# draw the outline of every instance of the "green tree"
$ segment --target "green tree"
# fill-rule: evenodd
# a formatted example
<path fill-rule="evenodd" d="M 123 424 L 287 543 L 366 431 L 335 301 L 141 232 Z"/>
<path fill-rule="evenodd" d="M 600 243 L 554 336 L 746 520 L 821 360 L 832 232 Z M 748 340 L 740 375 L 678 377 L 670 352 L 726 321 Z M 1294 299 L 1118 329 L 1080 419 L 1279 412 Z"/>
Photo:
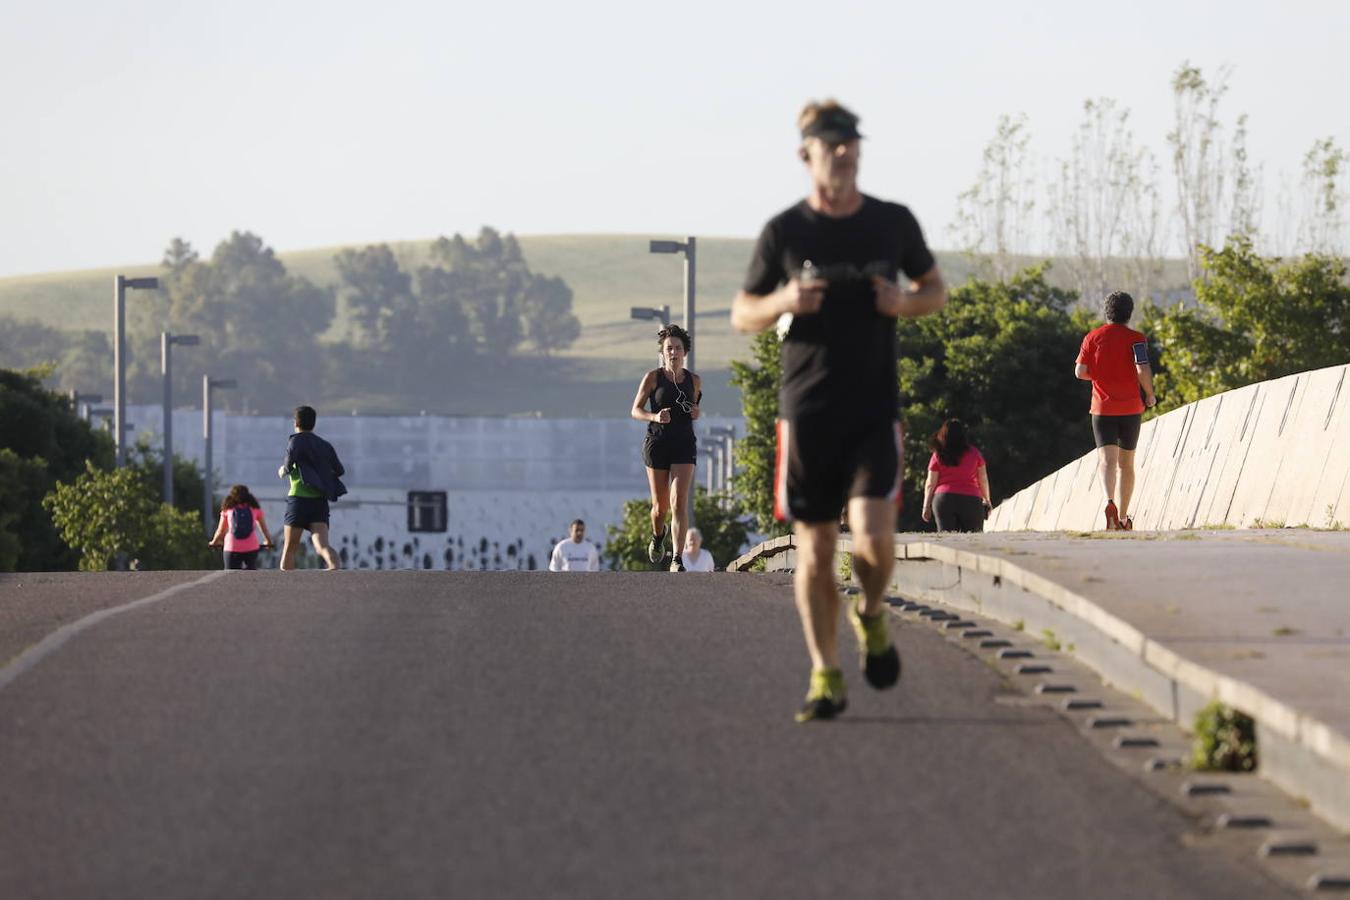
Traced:
<path fill-rule="evenodd" d="M 703 549 L 710 553 L 718 566 L 723 567 L 740 553 L 746 543 L 749 531 L 745 513 L 734 503 L 722 508 L 727 498 L 720 495 L 710 495 L 699 487 L 694 496 L 694 520 L 703 536 Z M 635 499 L 625 502 L 621 522 L 618 526 L 610 525 L 607 529 L 607 541 L 603 554 L 605 564 L 612 569 L 632 571 L 650 571 L 653 567 L 647 555 L 647 545 L 651 536 L 651 499 Z"/>
<path fill-rule="evenodd" d="M 769 329 L 755 336 L 751 344 L 751 362 L 731 361 L 731 384 L 740 390 L 746 427 L 746 436 L 737 441 L 735 453 L 738 470 L 733 479 L 734 492 L 754 521 L 756 530 L 765 535 L 774 536 L 788 533 L 789 527 L 774 518 L 774 495 L 773 484 L 776 447 L 776 422 L 778 414 L 778 391 L 781 374 L 780 341 L 775 330 Z"/>
<path fill-rule="evenodd" d="M 1049 474 L 1093 447 L 1087 420 L 1087 386 L 1072 377 L 1072 367 L 1083 335 L 1096 324 L 1086 312 L 1070 313 L 1075 295 L 1047 283 L 1045 263 L 1025 269 L 1006 281 L 972 280 L 950 292 L 949 302 L 943 313 L 901 322 L 899 376 L 907 434 L 905 444 L 906 480 L 902 528 L 921 528 L 922 491 L 930 454 L 928 438 L 948 416 L 965 420 L 987 463 L 994 502 Z"/>
<path fill-rule="evenodd" d="M 332 321 L 336 304 L 331 290 L 289 274 L 273 250 L 255 234 L 235 231 L 217 246 L 209 261 L 200 260 L 188 244 L 176 238 L 166 252 L 159 291 L 139 292 L 128 304 L 131 335 L 129 389 L 133 396 L 160 397 L 160 331 L 201 334 L 203 344 L 175 355 L 174 395 L 182 398 L 199 396 L 201 372 L 237 378 L 241 389 L 221 396 L 225 405 L 266 404 L 274 410 L 293 406 L 296 372 L 317 373 L 324 371 L 324 355 L 319 339 Z"/>
<path fill-rule="evenodd" d="M 173 471 L 174 508 L 197 516 L 201 515 L 205 488 L 203 472 L 194 461 L 185 459 L 175 453 Z M 153 446 L 142 439 L 129 449 L 127 465 L 138 471 L 145 483 L 152 487 L 154 499 L 163 503 L 163 448 Z"/>
<path fill-rule="evenodd" d="M 4 519 L 0 526 L 10 563 L 2 567 L 23 571 L 45 571 L 73 569 L 78 558 L 62 541 L 47 511 L 40 501 L 58 479 L 74 478 L 84 468 L 86 459 L 103 468 L 111 466 L 113 451 L 108 435 L 94 431 L 73 413 L 67 398 L 43 387 L 42 381 L 52 375 L 51 367 L 28 372 L 0 370 L 0 452 L 5 455 L 0 467 L 0 496 L 4 496 Z"/>
<path fill-rule="evenodd" d="M 49 365 L 52 369 L 40 379 L 47 385 L 64 390 L 76 389 L 85 393 L 102 393 L 110 396 L 112 376 L 112 356 L 110 342 L 106 334 L 96 331 L 66 331 L 40 323 L 0 316 L 0 366 L 15 370 L 27 370 Z"/>
<path fill-rule="evenodd" d="M 197 514 L 179 511 L 156 500 L 155 491 L 138 469 L 130 467 L 104 471 L 87 462 L 83 473 L 69 483 L 59 481 L 43 501 L 65 542 L 80 554 L 80 571 L 104 571 L 116 562 L 119 554 L 150 569 L 195 569 L 212 567 L 212 558 Z"/>
<path fill-rule="evenodd" d="M 1164 311 L 1152 306 L 1146 308 L 1142 326 L 1157 345 L 1160 363 L 1155 378 L 1160 413 L 1230 389 L 1299 372 L 1350 362 L 1350 287 L 1345 260 L 1335 256 L 1312 253 L 1291 259 L 1265 258 L 1256 253 L 1249 237 L 1232 237 L 1222 250 L 1200 247 L 1202 275 L 1195 283 L 1196 307 L 1178 305 Z"/>

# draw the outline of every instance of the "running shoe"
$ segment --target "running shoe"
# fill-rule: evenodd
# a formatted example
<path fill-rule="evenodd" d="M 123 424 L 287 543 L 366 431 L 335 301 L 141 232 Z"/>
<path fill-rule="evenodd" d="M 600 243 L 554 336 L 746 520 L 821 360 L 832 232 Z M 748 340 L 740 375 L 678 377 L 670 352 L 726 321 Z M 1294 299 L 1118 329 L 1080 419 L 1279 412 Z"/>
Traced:
<path fill-rule="evenodd" d="M 884 610 L 873 616 L 863 616 L 858 610 L 856 604 L 849 601 L 849 618 L 857 638 L 861 665 L 866 679 L 871 686 L 879 690 L 892 687 L 898 682 L 902 669 L 900 656 L 889 634 Z"/>
<path fill-rule="evenodd" d="M 649 542 L 648 549 L 649 560 L 654 564 L 660 563 L 665 558 L 665 530 L 663 529 L 661 533 L 652 535 Z"/>
<path fill-rule="evenodd" d="M 1105 508 L 1106 530 L 1121 530 L 1122 527 L 1117 508 L 1113 500 L 1109 500 Z"/>
<path fill-rule="evenodd" d="M 794 716 L 798 723 L 829 720 L 834 718 L 847 708 L 846 690 L 842 674 L 839 669 L 812 670 L 805 706 Z"/>
<path fill-rule="evenodd" d="M 680 556 L 676 556 L 672 561 L 669 568 L 669 571 L 674 572 L 685 572 L 686 569 Z"/>

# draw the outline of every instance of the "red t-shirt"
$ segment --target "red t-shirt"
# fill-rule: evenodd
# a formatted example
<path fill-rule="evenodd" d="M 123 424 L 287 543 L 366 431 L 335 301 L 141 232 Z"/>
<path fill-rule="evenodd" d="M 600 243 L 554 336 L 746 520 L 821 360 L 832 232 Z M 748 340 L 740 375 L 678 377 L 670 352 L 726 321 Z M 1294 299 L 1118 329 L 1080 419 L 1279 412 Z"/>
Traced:
<path fill-rule="evenodd" d="M 1092 384 L 1091 414 L 1111 416 L 1141 414 L 1145 407 L 1141 396 L 1136 364 L 1147 364 L 1147 341 L 1143 334 L 1122 324 L 1108 323 L 1090 332 L 1084 337 L 1076 363 L 1086 365 Z"/>
<path fill-rule="evenodd" d="M 935 493 L 952 493 L 982 497 L 977 471 L 981 467 L 985 466 L 985 461 L 977 448 L 969 446 L 957 466 L 948 466 L 942 463 L 936 452 L 932 454 L 928 467 L 929 471 L 936 472 L 938 481 Z"/>

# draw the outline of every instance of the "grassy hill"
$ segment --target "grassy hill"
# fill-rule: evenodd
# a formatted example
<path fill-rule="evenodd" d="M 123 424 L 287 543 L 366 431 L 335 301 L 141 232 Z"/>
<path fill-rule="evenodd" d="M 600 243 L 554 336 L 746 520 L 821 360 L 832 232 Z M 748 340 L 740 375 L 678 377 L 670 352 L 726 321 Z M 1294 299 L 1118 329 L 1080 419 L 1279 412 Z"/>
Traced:
<path fill-rule="evenodd" d="M 573 347 L 550 360 L 518 360 L 491 373 L 467 373 L 452 402 L 435 396 L 401 397 L 384 393 L 377 387 L 365 394 L 333 399 L 336 405 L 368 412 L 450 412 L 465 414 L 624 415 L 640 376 L 657 358 L 653 323 L 629 319 L 629 307 L 670 305 L 676 321 L 682 321 L 682 257 L 648 253 L 648 239 L 672 235 L 538 235 L 517 237 L 533 271 L 563 278 L 574 292 L 574 311 L 581 323 L 581 336 Z M 739 399 L 727 384 L 730 360 L 747 358 L 748 338 L 732 332 L 728 308 L 744 274 L 753 245 L 750 238 L 698 238 L 698 306 L 695 337 L 696 369 L 706 380 L 706 412 L 731 416 L 740 413 Z M 39 321 L 57 328 L 111 330 L 111 284 L 114 274 L 154 275 L 159 267 L 152 263 L 123 267 L 0 278 L 0 314 Z M 287 270 L 324 286 L 336 283 L 333 255 L 345 248 L 336 246 L 278 253 Z M 950 284 L 963 283 L 973 266 L 963 253 L 939 253 L 939 262 Z M 390 246 L 406 270 L 424 262 L 430 241 L 391 242 Z M 329 332 L 334 338 L 346 332 L 342 309 Z"/>

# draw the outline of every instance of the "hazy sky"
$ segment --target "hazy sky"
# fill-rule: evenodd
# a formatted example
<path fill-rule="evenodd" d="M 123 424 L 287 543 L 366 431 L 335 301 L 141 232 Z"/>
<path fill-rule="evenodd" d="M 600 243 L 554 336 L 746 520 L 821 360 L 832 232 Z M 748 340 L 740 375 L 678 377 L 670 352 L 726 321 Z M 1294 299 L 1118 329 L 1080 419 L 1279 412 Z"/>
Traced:
<path fill-rule="evenodd" d="M 754 236 L 765 219 L 804 193 L 793 119 L 804 99 L 834 95 L 862 114 L 864 190 L 911 205 L 935 247 L 948 247 L 956 195 L 971 182 L 1000 113 L 1027 113 L 1035 149 L 1044 158 L 1066 155 L 1086 97 L 1111 96 L 1132 109 L 1137 135 L 1161 154 L 1171 115 L 1170 75 L 1184 59 L 1209 72 L 1232 65 L 1225 120 L 1249 113 L 1250 149 L 1272 183 L 1281 170 L 1293 176 L 1313 139 L 1330 136 L 1349 148 L 1350 4 L 1341 0 L 1006 3 L 688 2 L 444 3 L 242 0 L 227 3 L 0 0 L 0 275 L 157 260 L 171 236 L 183 236 L 206 252 L 232 229 L 253 229 L 279 250 L 435 236 L 490 225 L 518 233 L 653 233 Z"/>

